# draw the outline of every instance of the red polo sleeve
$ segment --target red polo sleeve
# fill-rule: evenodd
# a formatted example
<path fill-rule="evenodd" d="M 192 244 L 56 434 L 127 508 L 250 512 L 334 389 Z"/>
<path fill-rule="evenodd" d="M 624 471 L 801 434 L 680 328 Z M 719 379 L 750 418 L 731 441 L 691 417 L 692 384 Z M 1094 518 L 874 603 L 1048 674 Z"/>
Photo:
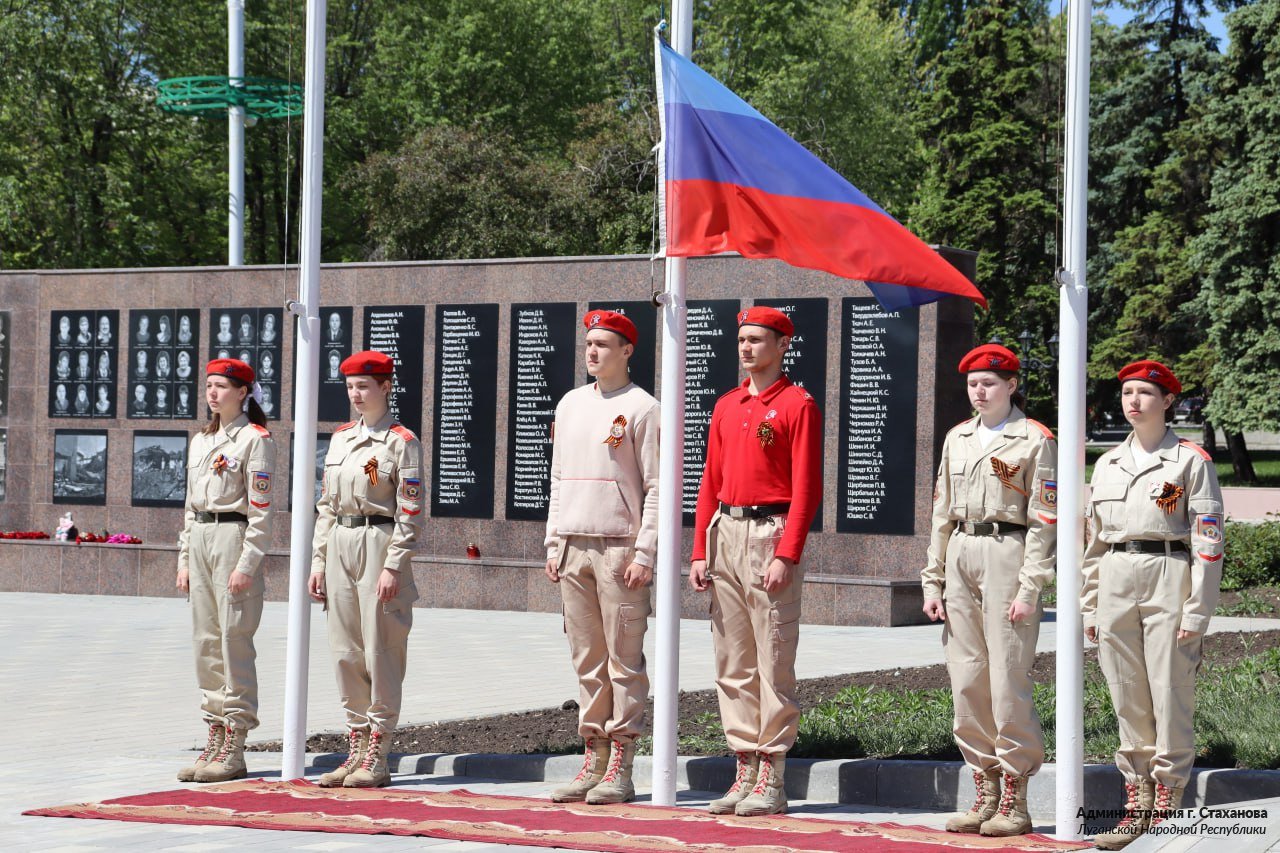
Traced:
<path fill-rule="evenodd" d="M 796 413 L 791 442 L 791 502 L 783 535 L 774 556 L 800 561 L 809 530 L 821 502 L 823 466 L 823 434 L 822 415 L 814 400 L 806 394 Z"/>
<path fill-rule="evenodd" d="M 692 553 L 692 560 L 706 560 L 706 531 L 719 506 L 719 493 L 723 478 L 721 454 L 720 428 L 723 417 L 723 398 L 714 408 L 711 422 L 709 426 L 705 465 L 696 506 L 694 539 Z"/>

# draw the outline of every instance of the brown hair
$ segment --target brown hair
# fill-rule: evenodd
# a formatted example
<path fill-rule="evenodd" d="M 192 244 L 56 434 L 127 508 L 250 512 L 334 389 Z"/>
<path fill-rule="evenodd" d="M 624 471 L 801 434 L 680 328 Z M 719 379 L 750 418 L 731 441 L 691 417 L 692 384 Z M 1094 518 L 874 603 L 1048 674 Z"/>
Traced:
<path fill-rule="evenodd" d="M 247 408 L 245 412 L 250 422 L 266 428 L 267 419 L 265 414 L 258 403 L 253 397 L 251 392 L 246 396 Z M 214 412 L 202 433 L 208 435 L 214 435 L 221 427 L 221 414 Z M 247 384 L 231 376 L 222 376 L 236 388 L 247 388 Z"/>
<path fill-rule="evenodd" d="M 1026 397 L 1021 390 L 1021 380 L 1019 375 L 1016 371 L 998 370 L 993 370 L 992 372 L 1004 380 L 1017 379 L 1019 383 L 1019 387 L 1010 394 L 1011 404 L 1026 414 L 1027 402 Z"/>

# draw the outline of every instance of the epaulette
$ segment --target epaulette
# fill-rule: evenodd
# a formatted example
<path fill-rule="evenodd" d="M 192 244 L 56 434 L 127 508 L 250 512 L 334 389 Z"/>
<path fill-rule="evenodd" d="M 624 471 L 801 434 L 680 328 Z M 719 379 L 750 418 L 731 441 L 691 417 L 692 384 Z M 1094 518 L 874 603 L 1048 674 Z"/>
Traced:
<path fill-rule="evenodd" d="M 406 441 L 414 441 L 417 437 L 413 432 L 413 431 L 398 423 L 393 423 L 389 429 Z"/>
<path fill-rule="evenodd" d="M 1189 440 L 1182 439 L 1178 442 L 1180 446 L 1184 446 L 1192 450 L 1201 456 L 1205 461 L 1212 462 L 1212 457 L 1206 450 L 1197 444 Z"/>
<path fill-rule="evenodd" d="M 334 430 L 335 433 L 350 429 L 357 425 L 358 421 L 350 421 L 338 427 Z"/>
<path fill-rule="evenodd" d="M 253 427 L 261 436 L 266 437 L 270 437 L 270 432 L 265 426 L 259 425 L 255 423 L 250 423 Z"/>
<path fill-rule="evenodd" d="M 1051 429 L 1045 425 L 1034 419 L 1026 418 L 1027 422 L 1040 430 L 1047 439 L 1054 440 L 1054 435 Z"/>

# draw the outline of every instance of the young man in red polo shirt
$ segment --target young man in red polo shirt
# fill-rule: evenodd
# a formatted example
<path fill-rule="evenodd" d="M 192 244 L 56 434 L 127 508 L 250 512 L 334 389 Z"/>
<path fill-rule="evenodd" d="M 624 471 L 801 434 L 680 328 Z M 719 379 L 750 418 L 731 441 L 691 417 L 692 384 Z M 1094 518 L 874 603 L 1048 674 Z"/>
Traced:
<path fill-rule="evenodd" d="M 782 374 L 782 362 L 795 329 L 789 318 L 775 309 L 759 306 L 738 313 L 738 354 L 748 379 L 718 400 L 709 429 L 705 468 L 698 499 L 690 583 L 696 591 L 712 590 L 711 614 L 721 717 L 728 743 L 738 757 L 735 782 L 723 798 L 711 801 L 710 812 L 751 816 L 784 812 L 787 805 L 784 784 L 786 754 L 796 739 L 799 709 L 795 696 L 795 659 L 801 610 L 801 552 L 822 496 L 822 416 L 813 397 Z"/>

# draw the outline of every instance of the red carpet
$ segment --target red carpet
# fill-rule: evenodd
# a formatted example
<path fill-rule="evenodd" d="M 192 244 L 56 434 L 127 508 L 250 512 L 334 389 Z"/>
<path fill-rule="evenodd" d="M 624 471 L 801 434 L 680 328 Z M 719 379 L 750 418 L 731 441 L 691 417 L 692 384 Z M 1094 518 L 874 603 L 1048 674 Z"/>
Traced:
<path fill-rule="evenodd" d="M 253 780 L 132 796 L 105 801 L 31 810 L 24 814 L 163 823 L 236 826 L 263 829 L 422 836 L 456 840 L 624 853 L 680 850 L 695 853 L 732 850 L 746 853 L 856 853 L 891 850 L 895 853 L 935 853 L 940 849 L 1055 851 L 1079 849 L 1090 845 L 1059 842 L 1038 834 L 1011 839 L 992 839 L 904 825 L 829 821 L 780 816 L 759 819 L 709 815 L 703 810 L 630 804 L 612 806 L 558 805 L 542 799 L 477 794 L 464 790 L 435 793 L 392 789 L 321 789 L 310 783 Z"/>

